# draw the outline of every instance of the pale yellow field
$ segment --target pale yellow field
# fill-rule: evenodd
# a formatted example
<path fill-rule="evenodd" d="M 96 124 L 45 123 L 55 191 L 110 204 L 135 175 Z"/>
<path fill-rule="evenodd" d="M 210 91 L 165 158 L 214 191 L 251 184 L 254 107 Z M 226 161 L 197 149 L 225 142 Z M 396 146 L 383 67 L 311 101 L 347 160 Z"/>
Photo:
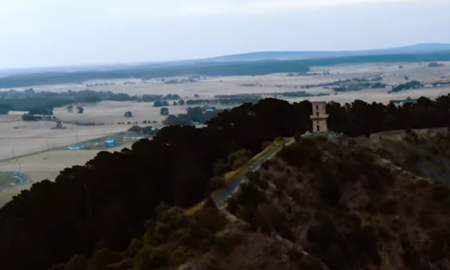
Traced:
<path fill-rule="evenodd" d="M 305 90 L 295 87 L 349 79 L 384 75 L 384 83 L 398 84 L 406 82 L 404 75 L 409 76 L 409 80 L 417 80 L 425 82 L 431 82 L 439 80 L 450 80 L 450 62 L 443 62 L 445 67 L 431 68 L 427 67 L 429 62 L 422 62 L 418 63 L 376 63 L 349 65 L 339 65 L 328 67 L 312 67 L 312 72 L 322 73 L 324 70 L 329 71 L 331 75 L 289 77 L 284 74 L 274 74 L 263 76 L 207 77 L 195 83 L 166 84 L 159 78 L 147 81 L 139 79 L 89 81 L 82 84 L 70 84 L 47 86 L 40 86 L 32 87 L 37 91 L 45 91 L 64 92 L 69 90 L 78 91 L 88 89 L 99 91 L 110 91 L 116 93 L 126 93 L 130 95 L 157 94 L 179 94 L 183 99 L 192 98 L 196 95 L 204 99 L 209 99 L 217 95 L 227 95 L 249 93 L 274 93 Z M 148 118 L 160 119 L 159 110 L 150 104 L 136 105 L 122 105 L 110 103 L 109 109 L 118 110 L 111 113 L 120 118 L 127 108 L 149 113 Z M 379 98 L 384 102 L 390 98 L 381 97 L 379 93 L 367 93 L 357 92 L 358 98 L 372 100 Z M 320 88 L 312 88 L 304 91 L 315 93 L 326 93 L 327 90 Z M 105 83 L 115 82 L 115 85 L 86 87 L 86 84 Z M 442 91 L 427 92 L 422 94 L 432 97 L 439 95 Z M 342 100 L 347 102 L 348 96 L 332 98 L 338 102 Z M 257 84 L 257 87 L 246 87 L 241 84 Z M 416 97 L 422 93 L 405 91 Z M 172 79 L 184 79 L 188 77 L 176 77 L 172 78 L 165 78 L 166 81 Z M 135 82 L 136 84 L 128 84 L 124 85 L 124 82 Z M 403 69 L 398 68 L 401 64 Z M 144 110 L 146 106 L 150 108 Z"/>
<path fill-rule="evenodd" d="M 19 115 L 8 115 L 6 116 L 0 116 L 0 161 L 20 156 L 61 147 L 80 142 L 102 137 L 127 130 L 130 126 L 120 126 L 116 125 L 108 126 L 87 126 L 65 125 L 66 129 L 54 129 L 56 123 L 52 122 L 25 122 L 21 120 Z"/>
<path fill-rule="evenodd" d="M 105 123 L 105 128 L 109 125 L 118 125 L 118 122 L 125 122 L 127 128 L 131 127 L 128 122 L 132 124 L 137 122 L 141 125 L 144 120 L 149 121 L 156 121 L 157 123 L 152 125 L 162 126 L 161 122 L 167 118 L 159 114 L 161 108 L 153 106 L 153 103 L 146 103 L 130 101 L 123 102 L 113 101 L 103 101 L 96 104 L 80 104 L 85 109 L 84 114 L 68 113 L 66 108 L 56 108 L 54 111 L 55 116 L 62 121 L 77 122 L 82 122 Z M 178 115 L 179 114 L 184 114 L 189 106 L 174 106 L 168 106 L 170 114 Z M 133 113 L 133 117 L 129 118 L 124 117 L 125 111 L 130 111 Z M 224 108 L 224 106 L 215 106 L 219 108 Z"/>
<path fill-rule="evenodd" d="M 33 183 L 48 179 L 52 181 L 58 176 L 60 172 L 66 168 L 78 165 L 83 165 L 98 154 L 101 150 L 79 150 L 75 151 L 65 150 L 55 150 L 28 156 L 12 160 L 0 162 L 0 172 L 20 172 L 33 182 L 28 184 L 10 188 L 1 192 L 0 193 L 0 207 L 10 200 L 14 195 L 18 194 L 22 190 L 30 188 Z M 129 147 L 133 144 L 131 143 L 115 148 L 107 149 L 111 152 L 118 151 L 126 147 Z"/>

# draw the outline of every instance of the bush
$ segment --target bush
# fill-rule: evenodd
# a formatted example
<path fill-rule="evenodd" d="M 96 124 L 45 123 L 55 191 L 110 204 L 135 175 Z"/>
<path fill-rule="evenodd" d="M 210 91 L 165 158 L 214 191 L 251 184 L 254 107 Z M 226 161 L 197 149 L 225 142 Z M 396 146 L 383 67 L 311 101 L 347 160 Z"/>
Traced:
<path fill-rule="evenodd" d="M 146 246 L 138 252 L 136 256 L 133 261 L 133 265 L 134 265 L 136 270 L 158 269 L 167 265 L 168 261 L 168 252 L 161 248 L 157 248 L 150 246 Z"/>
<path fill-rule="evenodd" d="M 225 216 L 217 208 L 207 207 L 208 208 L 203 208 L 198 211 L 194 216 L 195 220 L 205 228 L 211 231 L 212 232 L 216 232 L 220 230 L 227 224 L 227 220 Z"/>
<path fill-rule="evenodd" d="M 88 260 L 83 256 L 75 255 L 67 264 L 65 267 L 65 270 L 84 270 L 87 268 L 88 264 Z"/>
<path fill-rule="evenodd" d="M 449 187 L 442 185 L 438 185 L 433 188 L 431 192 L 432 192 L 432 199 L 437 202 L 442 202 L 450 197 L 450 191 Z"/>
<path fill-rule="evenodd" d="M 232 170 L 236 170 L 242 167 L 248 160 L 248 158 L 244 157 L 242 158 L 237 159 L 233 162 L 232 166 Z"/>
<path fill-rule="evenodd" d="M 269 141 L 267 141 L 263 143 L 261 147 L 261 150 L 264 151 L 267 147 L 271 145 L 271 142 Z"/>
<path fill-rule="evenodd" d="M 320 153 L 314 141 L 310 139 L 300 139 L 300 140 L 287 147 L 284 147 L 279 153 L 280 157 L 290 165 L 295 166 L 300 166 L 304 165 L 309 162 L 315 164 L 320 163 Z"/>
<path fill-rule="evenodd" d="M 239 210 L 238 202 L 237 201 L 234 197 L 231 197 L 227 199 L 227 209 L 231 214 L 236 215 L 238 214 Z"/>
<path fill-rule="evenodd" d="M 22 120 L 25 121 L 36 121 L 39 119 L 32 114 L 28 113 L 25 114 L 22 115 Z"/>
<path fill-rule="evenodd" d="M 219 160 L 213 164 L 213 174 L 216 176 L 224 175 L 226 173 L 231 170 L 230 166 L 223 160 Z"/>
<path fill-rule="evenodd" d="M 223 188 L 225 185 L 225 181 L 223 177 L 216 176 L 212 178 L 208 181 L 208 186 L 207 188 L 208 192 L 212 192 L 219 189 Z"/>
<path fill-rule="evenodd" d="M 229 254 L 236 246 L 240 244 L 242 240 L 241 236 L 234 233 L 228 233 L 216 237 L 214 240 L 214 245 L 215 249 L 224 254 Z"/>

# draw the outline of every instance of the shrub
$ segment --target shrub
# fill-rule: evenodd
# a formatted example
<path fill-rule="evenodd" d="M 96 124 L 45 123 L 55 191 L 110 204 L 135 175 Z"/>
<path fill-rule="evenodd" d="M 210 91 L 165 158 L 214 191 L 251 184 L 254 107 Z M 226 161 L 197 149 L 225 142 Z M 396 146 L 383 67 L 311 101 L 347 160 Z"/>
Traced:
<path fill-rule="evenodd" d="M 334 224 L 330 221 L 326 221 L 318 225 L 311 227 L 308 231 L 307 235 L 309 242 L 317 244 L 323 249 L 326 249 L 331 243 L 335 241 L 337 234 Z"/>
<path fill-rule="evenodd" d="M 134 238 L 131 242 L 127 249 L 124 253 L 125 256 L 130 257 L 134 257 L 137 252 L 141 249 L 143 244 L 142 240 Z"/>
<path fill-rule="evenodd" d="M 227 209 L 230 213 L 234 215 L 238 214 L 239 210 L 238 202 L 237 201 L 234 197 L 231 197 L 227 199 Z"/>
<path fill-rule="evenodd" d="M 224 254 L 229 254 L 236 246 L 240 244 L 242 240 L 241 236 L 235 233 L 229 233 L 217 236 L 214 240 L 214 245 L 215 249 Z"/>
<path fill-rule="evenodd" d="M 75 255 L 67 264 L 65 267 L 65 270 L 84 270 L 87 268 L 88 264 L 88 260 L 83 256 Z"/>
<path fill-rule="evenodd" d="M 320 152 L 317 148 L 316 144 L 313 140 L 309 139 L 300 139 L 300 140 L 287 147 L 283 148 L 279 153 L 280 157 L 290 165 L 295 166 L 300 166 L 305 164 L 309 162 L 314 163 L 319 163 Z"/>
<path fill-rule="evenodd" d="M 378 251 L 378 243 L 375 229 L 371 226 L 366 226 L 362 228 L 357 229 L 350 233 L 349 238 L 353 245 L 353 249 L 361 254 L 366 256 L 376 265 L 381 265 L 381 258 Z"/>
<path fill-rule="evenodd" d="M 216 232 L 220 230 L 227 224 L 227 220 L 226 217 L 222 214 L 223 213 L 216 208 L 207 207 L 209 208 L 203 208 L 201 209 L 193 216 L 197 222 L 207 229 L 213 232 Z"/>
<path fill-rule="evenodd" d="M 156 248 L 151 246 L 147 246 L 140 250 L 134 259 L 133 264 L 137 270 L 155 269 L 160 268 L 167 265 L 168 259 L 168 255 L 167 251 L 161 248 Z"/>
<path fill-rule="evenodd" d="M 442 202 L 450 197 L 450 191 L 449 187 L 442 185 L 438 185 L 433 188 L 431 192 L 432 192 L 432 199 L 437 202 Z"/>
<path fill-rule="evenodd" d="M 207 190 L 210 192 L 223 188 L 225 185 L 225 181 L 223 177 L 215 176 L 209 180 L 207 186 L 208 184 Z"/>
<path fill-rule="evenodd" d="M 119 262 L 111 264 L 108 266 L 108 270 L 127 270 L 132 268 L 133 264 L 133 260 L 131 258 L 127 258 Z"/>
<path fill-rule="evenodd" d="M 266 149 L 267 147 L 271 145 L 271 142 L 269 141 L 267 141 L 262 144 L 261 149 L 262 151 Z"/>

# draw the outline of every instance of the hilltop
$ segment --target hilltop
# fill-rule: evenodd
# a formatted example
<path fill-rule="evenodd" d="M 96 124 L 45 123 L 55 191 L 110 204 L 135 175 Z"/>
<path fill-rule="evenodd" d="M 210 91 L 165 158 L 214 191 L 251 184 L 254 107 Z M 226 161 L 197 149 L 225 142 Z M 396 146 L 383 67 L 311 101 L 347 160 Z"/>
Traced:
<path fill-rule="evenodd" d="M 416 164 L 431 165 L 426 155 L 434 154 L 450 162 L 450 133 L 446 130 L 425 130 L 417 133 L 412 131 L 378 134 L 371 139 L 352 139 L 345 136 L 317 137 L 298 137 L 295 143 L 283 149 L 275 158 L 264 163 L 259 171 L 247 173 L 246 180 L 235 194 L 227 200 L 225 209 L 217 209 L 213 203 L 208 203 L 192 216 L 185 216 L 180 208 L 159 206 L 156 220 L 150 221 L 143 238 L 136 238 L 124 252 L 118 253 L 103 249 L 96 252 L 91 259 L 76 255 L 67 265 L 54 266 L 53 270 L 74 269 L 75 264 L 82 269 L 164 269 L 168 266 L 175 269 L 206 270 L 265 269 L 269 270 L 288 269 L 322 270 L 331 269 L 443 269 L 450 267 L 449 255 L 450 233 L 446 221 L 450 214 L 450 187 L 438 179 L 417 174 L 395 156 L 393 160 L 385 159 L 385 152 L 395 152 L 398 147 L 417 147 L 424 155 L 416 159 Z M 450 171 L 448 166 L 441 170 Z M 436 153 L 433 149 L 441 147 Z"/>
<path fill-rule="evenodd" d="M 415 104 L 406 104 L 401 107 L 358 101 L 343 105 L 336 103 L 327 103 L 327 111 L 330 115 L 328 126 L 342 136 L 308 139 L 298 136 L 311 129 L 312 104 L 307 101 L 292 104 L 277 99 L 264 99 L 255 104 L 248 103 L 221 113 L 206 123 L 205 127 L 179 126 L 164 127 L 152 140 L 141 140 L 119 152 L 102 152 L 84 165 L 64 169 L 54 181 L 46 180 L 33 184 L 30 190 L 24 190 L 0 210 L 0 268 L 12 270 L 49 270 L 54 264 L 57 269 L 75 269 L 59 265 L 69 262 L 75 255 L 79 255 L 73 263 L 85 262 L 91 257 L 89 270 L 102 269 L 138 270 L 172 268 L 201 258 L 212 250 L 232 254 L 233 247 L 255 240 L 255 246 L 242 246 L 241 256 L 258 248 L 268 247 L 265 243 L 278 234 L 282 237 L 275 242 L 275 253 L 286 250 L 280 246 L 296 244 L 297 255 L 300 260 L 304 251 L 325 261 L 321 254 L 327 246 L 317 250 L 308 245 L 298 223 L 301 218 L 286 222 L 277 213 L 301 214 L 302 207 L 308 206 L 310 213 L 320 215 L 337 214 L 329 218 L 351 215 L 350 206 L 354 205 L 363 217 L 380 217 L 377 209 L 388 194 L 400 204 L 412 199 L 389 191 L 402 189 L 419 174 L 409 168 L 419 168 L 425 182 L 446 178 L 449 140 L 447 128 L 434 136 L 410 131 L 412 127 L 420 129 L 446 127 L 450 125 L 450 96 L 443 96 L 435 100 L 420 97 Z M 206 208 L 188 217 L 184 216 L 184 210 L 198 205 L 218 189 L 234 184 L 225 181 L 227 173 L 258 168 L 246 167 L 248 162 L 281 138 L 297 137 L 298 142 L 281 150 L 278 157 L 262 165 L 258 173 L 273 172 L 260 187 L 254 186 L 260 176 L 248 174 L 249 184 L 242 184 L 234 200 L 228 201 L 228 212 L 219 212 L 208 199 L 204 204 Z M 365 264 L 364 257 L 375 254 L 372 246 L 361 254 L 352 254 L 353 250 L 365 250 L 342 240 L 333 240 L 340 249 L 348 248 L 353 268 Z M 424 199 L 425 208 L 445 215 L 446 185 L 436 191 L 441 204 L 434 204 L 422 193 L 407 193 Z M 274 220 L 283 222 L 264 227 L 266 214 L 259 216 L 259 205 L 277 207 Z M 408 163 L 396 148 L 404 144 L 405 149 L 418 152 L 413 164 Z M 408 144 L 391 139 L 385 132 L 391 130 L 407 130 L 408 135 L 400 135 Z M 293 184 L 300 192 L 314 192 L 299 195 L 297 206 L 287 207 L 288 199 L 297 196 L 289 190 Z M 325 219 L 315 217 L 300 226 L 305 230 Z M 429 173 L 429 164 L 440 166 L 438 173 Z M 213 265 L 226 263 L 228 258 L 219 257 Z M 244 262 L 247 257 L 240 260 L 230 256 L 229 262 Z M 339 228 L 335 235 L 350 233 Z M 268 249 L 260 252 L 267 258 L 274 258 L 267 255 Z M 435 215 L 437 225 L 445 224 Z M 105 266 L 116 262 L 123 262 L 113 267 Z M 426 159 L 431 154 L 437 159 Z M 371 235 L 368 241 L 372 242 L 375 236 Z"/>

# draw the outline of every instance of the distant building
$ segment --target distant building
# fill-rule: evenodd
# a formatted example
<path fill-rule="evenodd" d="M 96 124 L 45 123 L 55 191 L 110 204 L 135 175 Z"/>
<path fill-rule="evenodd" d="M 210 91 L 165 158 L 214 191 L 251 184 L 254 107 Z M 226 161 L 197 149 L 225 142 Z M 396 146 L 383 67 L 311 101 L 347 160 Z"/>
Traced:
<path fill-rule="evenodd" d="M 110 139 L 112 140 L 106 140 L 105 139 L 104 144 L 109 147 L 114 147 L 116 143 L 116 140 L 114 139 Z"/>
<path fill-rule="evenodd" d="M 313 129 L 312 127 L 313 132 L 326 132 L 328 131 L 327 124 L 328 115 L 326 113 L 326 102 L 312 102 L 312 108 L 313 113 L 310 117 L 312 121 Z"/>
<path fill-rule="evenodd" d="M 403 100 L 392 100 L 389 102 L 393 104 L 397 107 L 400 107 L 406 104 L 415 104 L 417 103 L 417 99 L 412 99 L 409 97 Z"/>

